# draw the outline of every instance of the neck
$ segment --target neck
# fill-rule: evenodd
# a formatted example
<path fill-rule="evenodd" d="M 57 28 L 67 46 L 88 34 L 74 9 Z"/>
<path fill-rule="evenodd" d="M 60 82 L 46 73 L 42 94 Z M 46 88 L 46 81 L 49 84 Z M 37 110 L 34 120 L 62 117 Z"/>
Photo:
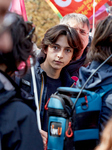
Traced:
<path fill-rule="evenodd" d="M 49 67 L 45 62 L 41 64 L 41 68 L 46 72 L 47 76 L 54 79 L 58 79 L 60 75 L 61 70 L 58 70 L 57 68 L 57 70 L 51 67 Z"/>

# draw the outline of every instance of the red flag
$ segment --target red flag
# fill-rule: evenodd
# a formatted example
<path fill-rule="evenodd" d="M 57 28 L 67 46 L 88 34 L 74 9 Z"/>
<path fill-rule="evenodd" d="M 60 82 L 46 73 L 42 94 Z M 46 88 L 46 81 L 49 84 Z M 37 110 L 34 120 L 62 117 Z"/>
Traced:
<path fill-rule="evenodd" d="M 88 18 L 92 16 L 93 12 L 93 0 L 45 0 L 51 2 L 57 9 L 60 13 L 62 16 L 66 15 L 66 14 L 75 12 L 76 13 L 81 13 L 87 16 Z M 96 5 L 95 10 L 96 11 L 109 0 L 95 0 Z"/>
<path fill-rule="evenodd" d="M 12 12 L 16 12 L 18 14 L 22 15 L 25 21 L 27 21 L 27 17 L 25 7 L 24 0 L 12 0 L 11 6 L 10 6 L 9 10 Z"/>

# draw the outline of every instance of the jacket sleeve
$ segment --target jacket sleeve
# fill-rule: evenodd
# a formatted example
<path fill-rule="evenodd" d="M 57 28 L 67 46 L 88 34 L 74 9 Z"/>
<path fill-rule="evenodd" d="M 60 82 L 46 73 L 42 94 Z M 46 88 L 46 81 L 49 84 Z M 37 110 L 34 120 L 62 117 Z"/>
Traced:
<path fill-rule="evenodd" d="M 102 99 L 102 107 L 101 112 L 100 125 L 100 130 L 101 132 L 104 128 L 109 119 L 112 117 L 112 91 L 109 91 Z"/>
<path fill-rule="evenodd" d="M 26 111 L 23 110 L 24 114 L 24 116 L 19 120 L 21 120 L 19 124 L 20 130 L 21 142 L 18 150 L 43 150 L 43 142 L 39 131 L 38 129 L 35 113 L 29 108 L 28 107 Z"/>
<path fill-rule="evenodd" d="M 2 141 L 2 146 L 3 150 L 7 150 L 11 149 L 16 150 L 43 150 L 43 143 L 42 138 L 38 129 L 36 118 L 36 116 L 34 112 L 30 107 L 23 103 L 19 101 L 14 101 L 2 109 L 2 123 L 0 127 L 3 129 L 1 129 Z"/>

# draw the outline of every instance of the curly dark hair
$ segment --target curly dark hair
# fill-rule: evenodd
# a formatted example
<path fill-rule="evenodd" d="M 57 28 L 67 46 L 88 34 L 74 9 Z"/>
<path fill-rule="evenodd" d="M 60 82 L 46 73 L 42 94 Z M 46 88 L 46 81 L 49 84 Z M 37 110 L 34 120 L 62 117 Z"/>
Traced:
<path fill-rule="evenodd" d="M 22 62 L 26 63 L 25 64 L 25 66 L 23 74 L 25 74 L 28 68 L 28 64 L 27 60 L 29 56 L 31 56 L 35 63 L 35 58 L 33 54 L 33 44 L 32 40 L 33 34 L 35 29 L 34 28 L 29 22 L 25 22 L 22 16 L 15 13 L 12 13 L 8 12 L 8 15 L 13 15 L 11 16 L 15 18 L 15 21 L 11 24 L 9 28 L 9 32 L 11 33 L 12 41 L 13 43 L 12 50 L 6 53 L 1 52 L 0 55 L 0 64 L 5 64 L 7 67 L 6 71 L 4 71 L 10 75 L 16 71 L 18 71 L 18 65 Z"/>
<path fill-rule="evenodd" d="M 105 20 L 100 21 L 96 27 L 95 34 L 94 32 L 94 37 L 93 37 L 91 45 L 87 55 L 87 60 L 91 62 L 91 61 L 96 60 L 94 61 L 102 62 L 112 54 L 112 16 L 109 16 L 104 19 Z M 112 65 L 112 58 L 110 58 L 107 63 L 111 65 Z"/>

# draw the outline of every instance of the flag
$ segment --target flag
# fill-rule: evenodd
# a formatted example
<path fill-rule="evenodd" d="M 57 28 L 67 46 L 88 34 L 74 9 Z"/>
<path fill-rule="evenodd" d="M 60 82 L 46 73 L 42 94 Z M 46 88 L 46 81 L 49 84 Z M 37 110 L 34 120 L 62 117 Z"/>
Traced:
<path fill-rule="evenodd" d="M 59 12 L 61 16 L 64 16 L 69 13 L 81 13 L 85 15 L 89 18 L 92 16 L 93 12 L 93 0 L 46 0 L 51 7 L 58 15 Z M 95 5 L 96 3 L 95 10 L 96 12 L 101 6 L 105 4 L 108 0 L 95 0 Z"/>
<path fill-rule="evenodd" d="M 25 7 L 24 0 L 12 0 L 11 4 L 9 8 L 9 11 L 14 12 L 18 14 L 23 16 L 24 20 L 27 21 L 27 17 Z"/>

